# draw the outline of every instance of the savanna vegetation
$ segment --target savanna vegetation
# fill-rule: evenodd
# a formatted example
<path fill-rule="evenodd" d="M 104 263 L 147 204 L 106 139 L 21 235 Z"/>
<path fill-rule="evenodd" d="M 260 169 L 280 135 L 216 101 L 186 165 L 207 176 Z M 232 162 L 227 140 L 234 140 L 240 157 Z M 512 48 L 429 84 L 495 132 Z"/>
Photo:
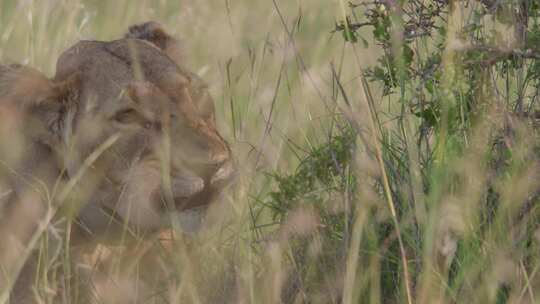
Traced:
<path fill-rule="evenodd" d="M 50 222 L 37 245 L 40 274 L 33 296 L 41 303 L 289 303 L 540 303 L 540 173 L 538 128 L 540 88 L 540 6 L 536 0 L 450 0 L 300 1 L 269 0 L 177 1 L 65 1 L 59 0 L 25 1 L 0 1 L 0 63 L 27 63 L 53 76 L 57 56 L 80 39 L 112 40 L 120 37 L 131 24 L 154 19 L 183 41 L 185 64 L 208 82 L 216 104 L 216 114 L 220 132 L 230 144 L 239 169 L 235 181 L 209 211 L 204 227 L 198 234 L 162 233 L 160 238 L 145 238 L 127 251 L 122 245 L 100 246 L 85 263 L 70 259 L 69 216 Z M 8 291 L 0 285 L 0 300 L 5 302 Z M 10 143 L 3 132 L 2 144 Z M 0 205 L 5 194 L 0 187 Z M 80 294 L 91 293 L 84 301 Z"/>

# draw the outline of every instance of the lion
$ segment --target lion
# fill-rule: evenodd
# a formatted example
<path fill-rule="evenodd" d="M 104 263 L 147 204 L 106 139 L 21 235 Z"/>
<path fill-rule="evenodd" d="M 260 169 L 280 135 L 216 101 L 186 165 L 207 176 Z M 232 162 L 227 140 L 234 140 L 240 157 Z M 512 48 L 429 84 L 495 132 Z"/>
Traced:
<path fill-rule="evenodd" d="M 176 221 L 188 232 L 197 230 L 206 207 L 215 200 L 234 177 L 235 167 L 230 146 L 217 130 L 213 100 L 204 81 L 186 68 L 178 41 L 166 33 L 158 22 L 148 22 L 130 27 L 124 38 L 112 41 L 80 41 L 59 56 L 54 77 L 48 78 L 35 69 L 20 65 L 0 66 L 0 116 L 13 118 L 14 125 L 0 123 L 0 132 L 11 129 L 19 144 L 14 145 L 3 137 L 0 149 L 13 157 L 3 160 L 6 168 L 0 171 L 0 196 L 3 189 L 11 189 L 0 219 L 0 236 L 16 240 L 17 244 L 27 245 L 43 229 L 43 217 L 51 219 L 67 215 L 72 216 L 71 243 L 79 244 L 91 241 L 113 242 L 128 234 L 141 235 L 154 233 Z M 16 276 L 20 270 L 12 263 L 17 255 L 5 254 L 11 248 L 6 246 L 0 250 L 0 264 L 7 274 Z M 13 233 L 13 217 L 26 218 L 29 213 L 34 217 L 18 231 Z M 20 175 L 32 177 L 30 183 L 21 181 Z M 2 279 L 0 273 L 0 285 L 14 277 Z M 20 147 L 20 152 L 9 151 Z"/>

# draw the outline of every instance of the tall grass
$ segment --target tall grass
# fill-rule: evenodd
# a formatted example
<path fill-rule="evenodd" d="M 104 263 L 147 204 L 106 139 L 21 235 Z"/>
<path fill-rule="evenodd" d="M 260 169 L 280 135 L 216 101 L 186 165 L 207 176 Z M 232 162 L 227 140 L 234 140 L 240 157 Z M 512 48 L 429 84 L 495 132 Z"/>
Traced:
<path fill-rule="evenodd" d="M 378 33 L 363 27 L 353 32 L 345 21 L 341 32 L 332 32 L 336 23 L 368 9 L 361 6 L 351 10 L 345 1 L 250 1 L 246 0 L 202 1 L 64 1 L 60 0 L 28 1 L 0 1 L 0 63 L 26 63 L 52 76 L 59 54 L 80 39 L 112 40 L 121 37 L 129 25 L 154 19 L 185 43 L 185 64 L 207 81 L 216 103 L 216 114 L 220 132 L 230 142 L 239 170 L 236 181 L 211 208 L 203 230 L 194 236 L 176 235 L 173 243 L 170 230 L 120 246 L 104 245 L 76 260 L 77 248 L 69 249 L 68 222 L 54 219 L 36 247 L 38 275 L 32 297 L 43 303 L 75 303 L 88 292 L 91 303 L 539 303 L 539 259 L 537 134 L 534 121 L 515 111 L 517 96 L 537 96 L 537 87 L 523 88 L 524 70 L 537 61 L 526 61 L 511 74 L 492 67 L 477 71 L 478 87 L 468 90 L 470 82 L 459 53 L 460 32 L 474 16 L 467 3 L 456 3 L 447 16 L 437 80 L 406 77 L 400 62 L 394 75 L 375 73 L 385 47 L 374 43 Z M 427 36 L 414 43 L 412 65 L 422 66 L 438 43 Z M 416 87 L 439 103 L 436 111 L 411 111 L 419 103 Z M 388 36 L 392 47 L 405 58 L 396 32 L 404 29 L 397 18 Z M 483 31 L 510 35 L 495 19 L 482 22 Z M 456 91 L 476 101 L 475 109 L 469 112 L 467 102 Z M 526 107 L 537 108 L 535 97 L 527 99 Z M 363 48 L 362 38 L 370 44 Z"/>

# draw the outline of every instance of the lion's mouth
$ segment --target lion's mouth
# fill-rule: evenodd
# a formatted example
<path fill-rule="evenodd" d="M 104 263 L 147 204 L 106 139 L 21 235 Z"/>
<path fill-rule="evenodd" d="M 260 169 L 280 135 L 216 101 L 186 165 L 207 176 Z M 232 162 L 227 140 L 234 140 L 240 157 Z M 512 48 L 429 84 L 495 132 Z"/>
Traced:
<path fill-rule="evenodd" d="M 218 193 L 231 182 L 235 173 L 233 161 L 227 161 L 217 168 L 213 170 L 213 174 L 208 174 L 205 178 L 198 175 L 192 174 L 186 171 L 176 173 L 171 179 L 171 187 L 170 189 L 176 210 L 181 211 L 209 204 L 213 201 Z M 167 193 L 167 188 L 162 186 L 152 195 L 159 195 L 163 207 L 168 208 L 166 201 Z"/>
<path fill-rule="evenodd" d="M 123 181 L 118 199 L 104 198 L 101 205 L 107 208 L 107 212 L 102 208 L 96 208 L 97 204 L 90 204 L 80 217 L 80 221 L 91 231 L 99 231 L 103 227 L 107 228 L 112 217 L 107 215 L 114 214 L 117 218 L 139 228 L 152 229 L 165 225 L 169 219 L 169 215 L 179 214 L 194 210 L 204 209 L 215 200 L 223 190 L 232 180 L 235 174 L 235 167 L 233 161 L 226 161 L 210 175 L 204 178 L 187 170 L 173 172 L 171 177 L 168 195 L 162 181 L 161 171 L 153 166 L 143 165 L 137 166 L 130 175 L 130 179 Z"/>
<path fill-rule="evenodd" d="M 210 181 L 210 186 L 217 188 L 223 187 L 230 183 L 234 176 L 235 171 L 233 161 L 228 161 L 222 165 L 215 173 L 211 178 Z"/>

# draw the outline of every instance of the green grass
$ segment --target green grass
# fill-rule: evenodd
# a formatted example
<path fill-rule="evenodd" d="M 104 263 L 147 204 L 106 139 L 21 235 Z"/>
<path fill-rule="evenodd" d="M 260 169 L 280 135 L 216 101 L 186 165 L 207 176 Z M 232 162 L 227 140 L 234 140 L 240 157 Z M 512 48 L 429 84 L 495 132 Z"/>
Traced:
<path fill-rule="evenodd" d="M 36 295 L 45 303 L 53 303 L 56 290 L 74 298 L 89 288 L 99 294 L 94 303 L 128 303 L 132 296 L 145 303 L 539 303 L 540 233 L 538 199 L 538 137 L 532 121 L 519 118 L 512 109 L 518 94 L 535 94 L 534 88 L 523 89 L 519 69 L 504 74 L 497 68 L 483 74 L 482 87 L 467 92 L 473 73 L 467 75 L 456 51 L 443 43 L 440 64 L 429 83 L 404 76 L 400 61 L 395 74 L 370 73 L 366 81 L 363 76 L 366 69 L 391 63 L 376 63 L 382 52 L 371 32 L 362 28 L 358 33 L 369 45 L 347 43 L 353 37 L 332 32 L 336 23 L 351 13 L 345 1 L 226 0 L 222 1 L 0 1 L 0 63 L 27 63 L 53 76 L 57 57 L 79 39 L 111 40 L 121 37 L 129 25 L 149 20 L 159 21 L 185 44 L 185 65 L 206 79 L 215 100 L 219 130 L 229 142 L 240 167 L 237 180 L 210 210 L 208 225 L 197 237 L 182 236 L 172 251 L 153 239 L 139 239 L 129 252 L 103 246 L 94 254 L 103 261 L 98 265 L 75 265 L 66 246 L 65 222 L 54 223 L 61 240 L 44 237 L 38 246 L 40 277 Z M 433 59 L 428 57 L 439 42 L 425 38 L 417 41 L 410 64 L 419 66 Z M 438 105 L 425 111 L 412 112 L 417 86 Z M 480 105 L 466 117 L 470 94 Z M 456 24 L 467 23 L 470 17 L 456 16 Z M 87 281 L 88 270 L 94 272 L 94 287 Z M 393 94 L 385 94 L 388 83 L 393 85 Z M 483 24 L 487 33 L 495 20 Z M 61 298 L 61 303 L 73 303 L 69 298 Z M 73 280 L 65 279 L 65 273 L 74 275 Z M 459 32 L 459 24 L 448 30 Z"/>

